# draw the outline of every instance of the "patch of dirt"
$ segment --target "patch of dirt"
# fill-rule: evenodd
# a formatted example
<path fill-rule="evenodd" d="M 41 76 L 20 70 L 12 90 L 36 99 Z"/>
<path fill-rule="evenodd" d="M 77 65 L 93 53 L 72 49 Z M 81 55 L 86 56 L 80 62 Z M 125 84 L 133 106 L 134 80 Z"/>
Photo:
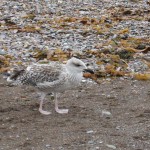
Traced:
<path fill-rule="evenodd" d="M 3 150 L 73 150 L 107 150 L 111 149 L 124 150 L 146 150 L 150 149 L 150 85 L 150 81 L 122 80 L 118 78 L 110 81 L 105 80 L 99 85 L 92 83 L 83 83 L 83 86 L 76 92 L 73 91 L 64 93 L 59 97 L 60 101 L 60 107 L 64 107 L 69 108 L 69 113 L 64 115 L 58 114 L 54 111 L 54 103 L 52 99 L 50 102 L 50 96 L 48 96 L 44 106 L 46 110 L 51 110 L 52 114 L 47 116 L 40 114 L 38 110 L 39 102 L 35 89 L 26 87 L 11 87 L 0 75 L 0 99 L 1 103 L 0 108 L 0 149 Z"/>

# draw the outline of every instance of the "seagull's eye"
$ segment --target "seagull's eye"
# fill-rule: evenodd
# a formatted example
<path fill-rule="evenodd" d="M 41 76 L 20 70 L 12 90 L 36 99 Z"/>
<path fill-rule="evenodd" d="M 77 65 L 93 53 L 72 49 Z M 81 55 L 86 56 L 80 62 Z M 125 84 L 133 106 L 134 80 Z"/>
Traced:
<path fill-rule="evenodd" d="M 80 67 L 82 65 L 78 64 L 73 64 L 77 67 Z"/>

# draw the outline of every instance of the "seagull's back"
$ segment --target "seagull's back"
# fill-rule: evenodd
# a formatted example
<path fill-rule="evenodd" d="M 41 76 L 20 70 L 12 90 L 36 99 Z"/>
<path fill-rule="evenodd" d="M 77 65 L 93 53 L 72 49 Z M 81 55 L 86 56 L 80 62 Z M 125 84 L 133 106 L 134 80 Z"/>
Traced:
<path fill-rule="evenodd" d="M 34 82 L 36 84 L 46 82 L 53 82 L 57 80 L 59 80 L 59 79 L 61 75 L 63 71 L 64 73 L 65 67 L 61 64 L 56 63 L 53 63 L 49 64 L 35 64 L 31 66 L 27 67 L 25 76 L 22 81 L 24 83 L 30 84 L 30 81 Z"/>
<path fill-rule="evenodd" d="M 62 64 L 55 63 L 52 63 L 48 64 L 34 64 L 29 66 L 25 69 L 19 69 L 15 71 L 15 73 L 10 76 L 8 80 L 12 81 L 14 84 L 33 85 L 33 86 L 38 84 L 36 83 L 50 82 L 54 82 L 52 81 L 58 80 L 61 74 L 61 72 L 64 72 L 65 68 Z"/>

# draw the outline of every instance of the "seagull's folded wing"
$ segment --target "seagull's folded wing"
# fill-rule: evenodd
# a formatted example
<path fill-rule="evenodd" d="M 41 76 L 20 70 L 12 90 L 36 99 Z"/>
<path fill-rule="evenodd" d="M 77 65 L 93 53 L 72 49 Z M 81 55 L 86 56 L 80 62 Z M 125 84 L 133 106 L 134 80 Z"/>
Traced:
<path fill-rule="evenodd" d="M 65 85 L 63 84 L 67 81 L 66 80 L 65 76 L 60 76 L 60 78 L 51 82 L 46 81 L 37 83 L 36 86 L 41 89 L 50 89 L 50 88 L 54 89 L 60 87 L 61 85 Z"/>
<path fill-rule="evenodd" d="M 51 64 L 44 64 L 32 65 L 27 68 L 22 80 L 24 84 L 30 84 L 35 86 L 40 85 L 38 86 L 42 85 L 41 86 L 45 84 L 48 85 L 46 84 L 51 84 L 51 86 L 55 84 L 58 84 L 56 83 L 60 81 L 58 80 L 62 80 L 61 77 L 61 76 L 65 76 L 64 75 L 62 75 L 66 73 L 64 67 L 62 65 L 55 63 Z"/>

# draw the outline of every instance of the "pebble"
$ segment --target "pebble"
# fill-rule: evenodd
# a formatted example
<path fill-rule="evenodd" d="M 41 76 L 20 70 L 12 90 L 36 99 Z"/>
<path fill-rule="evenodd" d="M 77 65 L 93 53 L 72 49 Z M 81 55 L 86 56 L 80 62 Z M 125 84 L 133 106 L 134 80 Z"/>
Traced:
<path fill-rule="evenodd" d="M 46 144 L 47 149 L 48 147 L 52 147 L 51 146 L 50 144 Z"/>
<path fill-rule="evenodd" d="M 107 144 L 106 146 L 109 148 L 114 149 L 116 149 L 116 146 Z"/>
<path fill-rule="evenodd" d="M 99 141 L 100 144 L 104 143 L 102 142 L 104 141 Z"/>
<path fill-rule="evenodd" d="M 139 45 L 138 45 L 136 49 L 142 50 L 146 48 L 146 46 L 142 44 L 141 44 Z"/>
<path fill-rule="evenodd" d="M 16 138 L 19 138 L 21 136 L 17 135 L 16 134 Z"/>
<path fill-rule="evenodd" d="M 93 130 L 90 130 L 85 133 L 90 134 L 94 132 Z"/>
<path fill-rule="evenodd" d="M 92 140 L 88 141 L 88 144 L 94 144 L 94 142 L 95 141 Z"/>
<path fill-rule="evenodd" d="M 6 55 L 6 52 L 5 51 L 0 49 L 0 55 Z"/>
<path fill-rule="evenodd" d="M 103 110 L 102 111 L 102 116 L 107 115 L 109 116 L 112 115 L 109 111 Z"/>
<path fill-rule="evenodd" d="M 113 79 L 109 78 L 104 79 L 107 81 L 111 81 Z"/>
<path fill-rule="evenodd" d="M 3 55 L 0 55 L 0 62 L 4 62 L 6 59 Z"/>
<path fill-rule="evenodd" d="M 82 78 L 82 83 L 88 82 L 86 81 L 88 80 L 83 79 Z"/>
<path fill-rule="evenodd" d="M 150 62 L 150 52 L 145 55 L 143 57 L 146 61 Z"/>
<path fill-rule="evenodd" d="M 61 146 L 60 147 L 59 145 L 58 150 L 66 150 Z"/>
<path fill-rule="evenodd" d="M 120 126 L 116 126 L 116 130 L 120 130 L 122 128 Z"/>
<path fill-rule="evenodd" d="M 90 13 L 87 11 L 80 11 L 78 12 L 82 15 L 86 15 Z"/>

